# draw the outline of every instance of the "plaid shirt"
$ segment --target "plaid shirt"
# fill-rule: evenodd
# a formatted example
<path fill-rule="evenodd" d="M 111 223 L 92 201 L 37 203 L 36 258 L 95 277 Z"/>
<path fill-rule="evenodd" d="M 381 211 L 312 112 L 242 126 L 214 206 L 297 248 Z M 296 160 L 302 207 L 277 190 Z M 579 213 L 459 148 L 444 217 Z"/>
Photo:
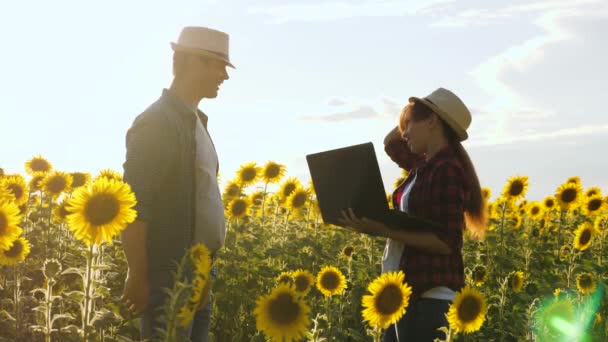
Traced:
<path fill-rule="evenodd" d="M 400 268 L 406 275 L 406 280 L 413 290 L 413 298 L 417 297 L 425 291 L 437 286 L 446 286 L 457 292 L 464 286 L 464 269 L 462 253 L 464 222 L 464 207 L 469 198 L 469 188 L 462 165 L 451 146 L 447 146 L 434 155 L 427 163 L 417 165 L 416 172 L 412 171 L 404 182 L 397 187 L 392 198 L 394 207 L 399 208 L 404 186 L 411 181 L 416 173 L 417 179 L 411 190 L 409 197 L 409 213 L 413 215 L 439 223 L 443 228 L 433 231 L 437 237 L 447 244 L 453 252 L 448 255 L 434 254 L 411 247 L 406 247 L 401 257 Z M 403 163 L 401 159 L 407 156 L 403 141 L 395 141 L 385 145 L 385 150 L 390 157 L 399 164 Z"/>

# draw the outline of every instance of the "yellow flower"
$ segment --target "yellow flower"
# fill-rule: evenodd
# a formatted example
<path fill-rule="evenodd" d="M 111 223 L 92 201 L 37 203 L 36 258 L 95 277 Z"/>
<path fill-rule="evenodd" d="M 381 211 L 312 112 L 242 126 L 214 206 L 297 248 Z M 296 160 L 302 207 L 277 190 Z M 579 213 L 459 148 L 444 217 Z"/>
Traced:
<path fill-rule="evenodd" d="M 534 201 L 529 204 L 527 210 L 529 217 L 534 220 L 538 220 L 539 219 L 543 216 L 544 212 L 542 207 L 539 202 Z"/>
<path fill-rule="evenodd" d="M 254 315 L 256 319 L 256 328 L 261 331 L 272 341 L 285 342 L 299 341 L 303 339 L 308 330 L 310 319 L 308 315 L 310 311 L 310 307 L 304 302 L 303 297 L 299 296 L 292 285 L 286 284 L 280 284 L 270 292 L 270 294 L 260 297 L 256 302 L 256 306 L 254 310 Z"/>
<path fill-rule="evenodd" d="M 348 245 L 344 247 L 342 252 L 343 256 L 347 258 L 351 258 L 354 251 L 354 248 L 350 245 Z"/>
<path fill-rule="evenodd" d="M 18 206 L 15 203 L 0 199 L 0 250 L 5 250 L 11 247 L 13 243 L 22 233 L 22 229 L 18 225 L 21 219 Z"/>
<path fill-rule="evenodd" d="M 62 194 L 64 192 L 69 192 L 72 182 L 72 176 L 64 172 L 57 171 L 53 171 L 46 176 L 42 182 L 42 186 L 44 191 L 49 195 L 55 198 Z"/>
<path fill-rule="evenodd" d="M 283 203 L 288 196 L 299 187 L 303 187 L 302 186 L 300 182 L 297 178 L 291 178 L 287 179 L 281 186 L 278 193 L 278 197 L 281 203 Z"/>
<path fill-rule="evenodd" d="M 111 243 L 114 236 L 121 232 L 127 225 L 135 220 L 137 213 L 133 208 L 136 203 L 135 196 L 128 184 L 123 182 L 100 177 L 89 186 L 76 189 L 72 198 L 69 203 L 68 209 L 71 213 L 68 217 L 69 228 L 74 234 L 76 238 L 83 241 L 88 245 L 99 244 L 103 241 Z"/>
<path fill-rule="evenodd" d="M 596 232 L 603 232 L 607 227 L 608 229 L 608 215 L 604 215 L 602 216 L 597 216 L 594 222 L 594 228 Z"/>
<path fill-rule="evenodd" d="M 20 237 L 13 241 L 11 246 L 7 249 L 1 250 L 0 257 L 0 265 L 14 265 L 22 261 L 26 258 L 30 251 L 30 246 L 29 241 L 22 237 Z"/>
<path fill-rule="evenodd" d="M 82 186 L 88 185 L 88 184 L 91 180 L 91 175 L 88 173 L 78 172 L 74 172 L 69 175 L 71 175 L 73 179 L 72 186 L 73 189 L 78 188 Z"/>
<path fill-rule="evenodd" d="M 35 173 L 29 181 L 28 185 L 31 193 L 32 192 L 42 190 L 42 186 L 44 179 L 47 175 L 43 173 L 38 172 L 40 173 Z"/>
<path fill-rule="evenodd" d="M 279 181 L 284 175 L 286 171 L 285 166 L 277 163 L 273 161 L 268 161 L 264 166 L 262 172 L 262 177 L 265 183 L 271 184 Z"/>
<path fill-rule="evenodd" d="M 196 274 L 203 275 L 207 280 L 211 267 L 211 259 L 210 252 L 204 244 L 198 243 L 191 247 L 189 252 L 191 261 L 194 267 Z"/>
<path fill-rule="evenodd" d="M 362 305 L 364 309 L 362 312 L 363 319 L 369 322 L 370 326 L 383 329 L 397 322 L 406 313 L 406 309 L 409 304 L 409 300 L 412 293 L 411 287 L 404 282 L 405 274 L 401 271 L 397 272 L 388 272 L 384 273 L 378 277 L 368 285 L 368 290 L 371 294 L 362 297 Z"/>
<path fill-rule="evenodd" d="M 578 185 L 576 186 L 581 186 L 581 182 L 580 177 L 576 176 L 572 176 L 574 177 L 569 177 L 566 182 L 566 183 L 573 184 Z"/>
<path fill-rule="evenodd" d="M 447 317 L 450 328 L 457 333 L 472 333 L 478 331 L 485 321 L 486 301 L 483 295 L 477 290 L 467 286 L 457 293 L 448 310 Z"/>
<path fill-rule="evenodd" d="M 193 319 L 196 311 L 194 307 L 192 305 L 186 304 L 180 308 L 178 315 L 177 314 L 178 322 L 179 326 L 184 327 L 188 326 Z"/>
<path fill-rule="evenodd" d="M 261 206 L 263 201 L 264 201 L 265 196 L 264 192 L 258 191 L 254 191 L 249 197 L 251 204 L 255 206 Z"/>
<path fill-rule="evenodd" d="M 341 294 L 345 290 L 347 286 L 345 277 L 336 267 L 330 266 L 325 266 L 320 271 L 317 276 L 317 288 L 326 296 Z"/>
<path fill-rule="evenodd" d="M 511 214 L 511 219 L 513 222 L 513 229 L 519 229 L 521 226 L 523 221 L 521 216 L 517 214 L 513 214 L 512 216 Z"/>
<path fill-rule="evenodd" d="M 286 205 L 292 213 L 296 213 L 297 211 L 302 209 L 307 203 L 310 196 L 309 192 L 305 189 L 301 187 L 298 187 L 294 190 L 293 190 L 286 200 Z"/>
<path fill-rule="evenodd" d="M 502 194 L 506 199 L 511 200 L 515 200 L 524 197 L 528 187 L 528 176 L 513 176 L 509 178 L 509 179 L 503 190 Z"/>
<path fill-rule="evenodd" d="M 555 197 L 562 210 L 572 209 L 576 207 L 580 199 L 582 192 L 580 186 L 575 183 L 568 183 L 568 182 L 559 186 L 556 192 Z"/>
<path fill-rule="evenodd" d="M 524 276 L 523 272 L 519 271 L 515 271 L 517 272 L 512 272 L 509 276 L 509 284 L 511 288 L 515 293 L 519 293 L 521 290 L 523 286 L 524 280 Z"/>
<path fill-rule="evenodd" d="M 96 180 L 100 178 L 105 178 L 108 180 L 123 181 L 123 177 L 122 176 L 119 172 L 109 169 L 102 169 L 94 180 Z"/>
<path fill-rule="evenodd" d="M 235 198 L 240 197 L 241 193 L 241 187 L 234 181 L 229 181 L 224 189 L 223 198 L 229 200 Z"/>
<path fill-rule="evenodd" d="M 13 201 L 18 205 L 26 204 L 28 192 L 26 184 L 24 178 L 20 175 L 4 176 L 0 181 L 0 187 L 6 190 L 8 193 L 13 195 Z"/>
<path fill-rule="evenodd" d="M 32 176 L 37 173 L 42 173 L 44 174 L 50 172 L 52 169 L 52 164 L 40 155 L 34 157 L 25 163 L 25 169 L 28 174 Z"/>
<path fill-rule="evenodd" d="M 555 198 L 552 196 L 548 196 L 543 200 L 543 204 L 546 210 L 550 211 L 551 210 L 555 207 L 556 201 L 555 203 Z"/>
<path fill-rule="evenodd" d="M 593 196 L 587 197 L 583 200 L 583 214 L 587 215 L 588 216 L 600 213 L 604 206 L 604 200 L 601 196 L 597 195 Z"/>
<path fill-rule="evenodd" d="M 600 196 L 600 197 L 602 196 L 600 187 L 589 187 L 585 192 L 585 196 L 587 197 Z"/>
<path fill-rule="evenodd" d="M 237 172 L 237 177 L 240 184 L 244 187 L 254 183 L 258 179 L 260 171 L 255 162 L 249 162 L 249 163 L 242 165 Z"/>
<path fill-rule="evenodd" d="M 578 274 L 576 280 L 576 284 L 578 289 L 581 294 L 588 294 L 593 292 L 596 288 L 596 281 L 592 274 L 587 272 L 583 272 L 585 273 Z"/>
<path fill-rule="evenodd" d="M 479 286 L 483 285 L 486 279 L 487 275 L 487 271 L 485 267 L 481 265 L 476 265 L 471 274 L 471 277 L 474 285 Z"/>
<path fill-rule="evenodd" d="M 226 216 L 234 219 L 243 217 L 247 214 L 247 210 L 250 205 L 249 198 L 236 198 L 231 201 L 228 205 Z"/>
<path fill-rule="evenodd" d="M 313 286 L 314 286 L 315 280 L 314 276 L 310 272 L 306 270 L 298 269 L 291 274 L 295 288 L 296 292 L 301 295 L 304 296 L 309 293 Z"/>
<path fill-rule="evenodd" d="M 60 223 L 65 221 L 67 217 L 70 213 L 68 210 L 68 204 L 69 204 L 67 199 L 63 199 L 65 200 L 62 200 L 60 204 L 59 204 L 53 208 L 53 217 L 54 221 Z"/>
<path fill-rule="evenodd" d="M 285 283 L 293 283 L 293 278 L 291 272 L 281 272 L 279 276 L 277 276 L 276 280 L 278 284 Z"/>
<path fill-rule="evenodd" d="M 592 242 L 595 233 L 594 229 L 589 222 L 581 223 L 575 233 L 574 244 L 574 248 L 580 251 L 583 251 L 589 248 Z"/>

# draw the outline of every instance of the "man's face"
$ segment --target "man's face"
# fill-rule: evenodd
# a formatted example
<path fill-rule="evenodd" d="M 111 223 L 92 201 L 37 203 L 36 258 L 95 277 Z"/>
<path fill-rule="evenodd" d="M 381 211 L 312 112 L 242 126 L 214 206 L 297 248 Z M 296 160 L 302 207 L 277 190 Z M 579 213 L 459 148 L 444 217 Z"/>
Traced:
<path fill-rule="evenodd" d="M 191 59 L 189 71 L 191 79 L 191 86 L 198 90 L 201 97 L 204 98 L 213 98 L 217 97 L 221 85 L 225 80 L 229 79 L 226 68 L 227 66 L 225 62 L 210 58 L 198 56 L 192 56 Z"/>

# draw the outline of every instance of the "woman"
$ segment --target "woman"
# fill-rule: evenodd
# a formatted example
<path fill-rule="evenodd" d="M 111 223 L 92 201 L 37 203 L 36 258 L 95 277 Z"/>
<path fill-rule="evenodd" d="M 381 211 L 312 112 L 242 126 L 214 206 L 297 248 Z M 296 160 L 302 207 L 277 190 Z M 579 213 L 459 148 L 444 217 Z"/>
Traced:
<path fill-rule="evenodd" d="M 384 342 L 401 341 L 432 341 L 445 335 L 436 329 L 447 325 L 445 315 L 454 296 L 464 285 L 464 270 L 462 252 L 463 236 L 465 225 L 472 235 L 481 238 L 485 232 L 486 222 L 480 185 L 475 169 L 466 151 L 460 143 L 468 138 L 467 130 L 471 122 L 470 112 L 461 100 L 448 89 L 439 88 L 425 98 L 412 97 L 400 116 L 399 125 L 402 141 L 387 141 L 386 151 L 399 165 L 407 155 L 399 144 L 406 143 L 412 153 L 424 156 L 424 161 L 416 165 L 402 184 L 398 186 L 393 195 L 394 207 L 415 216 L 434 221 L 441 226 L 435 230 L 420 231 L 392 229 L 382 223 L 365 218 L 356 217 L 351 208 L 343 212 L 343 223 L 361 232 L 379 234 L 401 243 L 403 247 L 396 257 L 386 253 L 383 265 L 401 270 L 406 274 L 406 281 L 412 288 L 412 296 L 405 315 L 398 323 L 388 328 L 384 337 Z"/>

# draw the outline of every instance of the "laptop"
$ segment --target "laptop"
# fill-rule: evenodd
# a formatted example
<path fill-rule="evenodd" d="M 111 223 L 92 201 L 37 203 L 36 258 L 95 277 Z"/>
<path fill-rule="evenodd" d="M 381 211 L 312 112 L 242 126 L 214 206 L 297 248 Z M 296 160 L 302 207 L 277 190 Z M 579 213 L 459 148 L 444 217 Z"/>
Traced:
<path fill-rule="evenodd" d="M 357 217 L 365 217 L 379 221 L 394 229 L 424 230 L 437 228 L 436 224 L 430 221 L 415 217 L 394 209 L 390 209 L 374 148 L 372 142 L 310 154 L 306 158 L 323 220 L 326 223 L 342 226 L 337 220 L 342 217 L 341 210 L 351 207 Z"/>

